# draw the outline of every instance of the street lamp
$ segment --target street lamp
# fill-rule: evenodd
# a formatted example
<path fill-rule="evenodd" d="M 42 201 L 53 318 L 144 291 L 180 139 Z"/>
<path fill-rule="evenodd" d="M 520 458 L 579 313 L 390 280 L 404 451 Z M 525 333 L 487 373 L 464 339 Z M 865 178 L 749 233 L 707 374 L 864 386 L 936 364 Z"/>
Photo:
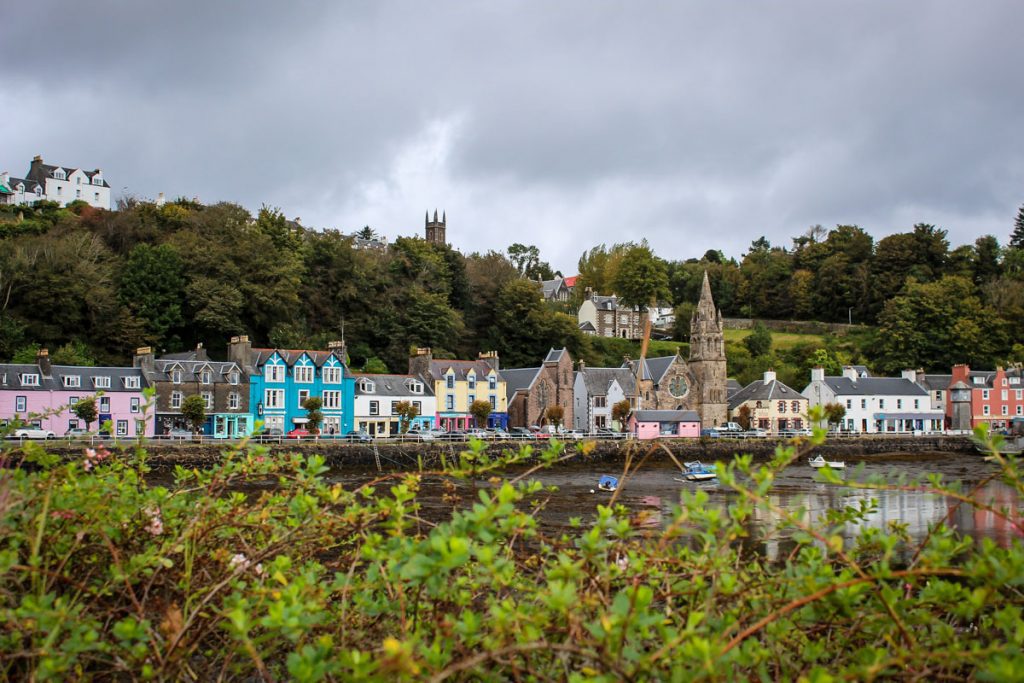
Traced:
<path fill-rule="evenodd" d="M 852 307 L 848 307 L 848 321 L 851 326 L 852 324 Z"/>

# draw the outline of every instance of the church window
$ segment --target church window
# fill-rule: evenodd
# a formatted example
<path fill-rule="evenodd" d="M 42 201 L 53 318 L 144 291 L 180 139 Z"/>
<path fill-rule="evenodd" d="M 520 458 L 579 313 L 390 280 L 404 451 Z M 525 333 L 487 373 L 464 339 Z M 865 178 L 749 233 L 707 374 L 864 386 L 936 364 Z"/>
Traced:
<path fill-rule="evenodd" d="M 669 391 L 672 396 L 681 397 L 687 393 L 688 389 L 688 385 L 685 378 L 680 376 L 673 379 L 669 384 Z"/>

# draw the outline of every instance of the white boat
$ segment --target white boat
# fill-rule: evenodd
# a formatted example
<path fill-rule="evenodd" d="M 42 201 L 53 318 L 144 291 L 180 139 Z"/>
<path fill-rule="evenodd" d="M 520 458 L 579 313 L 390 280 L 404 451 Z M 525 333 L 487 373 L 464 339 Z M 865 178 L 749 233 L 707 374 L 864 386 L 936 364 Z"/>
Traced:
<path fill-rule="evenodd" d="M 828 466 L 833 469 L 845 469 L 845 461 L 827 461 L 819 454 L 807 462 L 813 468 L 818 469 L 827 465 Z"/>
<path fill-rule="evenodd" d="M 716 478 L 717 476 L 715 469 L 702 464 L 698 461 L 684 463 L 685 468 L 682 473 L 685 481 L 708 481 Z"/>

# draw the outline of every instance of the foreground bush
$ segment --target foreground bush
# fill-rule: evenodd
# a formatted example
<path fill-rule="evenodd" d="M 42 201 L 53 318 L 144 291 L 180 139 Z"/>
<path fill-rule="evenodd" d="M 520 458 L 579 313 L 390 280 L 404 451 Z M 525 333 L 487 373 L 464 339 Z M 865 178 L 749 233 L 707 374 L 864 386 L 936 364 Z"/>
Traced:
<path fill-rule="evenodd" d="M 499 474 L 530 453 L 488 454 L 474 446 L 443 477 L 487 482 L 476 501 L 457 501 L 450 485 L 451 514 L 439 525 L 420 518 L 417 496 L 424 474 L 393 475 L 352 490 L 325 481 L 322 458 L 270 458 L 259 446 L 228 453 L 220 466 L 204 471 L 177 470 L 173 487 L 146 485 L 145 453 L 88 451 L 76 462 L 62 462 L 33 446 L 9 453 L 0 481 L 0 675 L 9 680 L 43 679 L 278 680 L 663 680 L 1018 679 L 1022 674 L 1024 554 L 1018 541 L 1008 548 L 962 539 L 940 525 L 916 548 L 898 524 L 887 530 L 865 528 L 852 543 L 836 533 L 845 523 L 861 519 L 870 508 L 835 511 L 818 524 L 770 507 L 766 495 L 778 471 L 797 456 L 788 449 L 762 467 L 743 457 L 719 471 L 722 482 L 739 493 L 728 510 L 713 509 L 702 492 L 684 492 L 671 517 L 652 526 L 613 502 L 557 538 L 541 531 L 533 515 L 549 494 L 527 474 L 510 481 Z M 758 533 L 793 536 L 793 552 L 774 564 L 745 549 L 756 508 L 778 523 Z M 1021 492 L 1017 462 L 1000 459 L 1000 477 Z M 1015 510 L 998 510 L 955 490 L 950 494 L 1018 523 Z M 565 457 L 555 444 L 538 459 L 542 467 Z"/>

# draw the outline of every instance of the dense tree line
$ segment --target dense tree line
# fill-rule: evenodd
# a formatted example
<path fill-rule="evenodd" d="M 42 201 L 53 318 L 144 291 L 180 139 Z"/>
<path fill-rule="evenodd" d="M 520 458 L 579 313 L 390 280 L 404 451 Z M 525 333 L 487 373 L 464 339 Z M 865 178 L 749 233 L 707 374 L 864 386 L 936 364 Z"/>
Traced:
<path fill-rule="evenodd" d="M 148 202 L 124 201 L 116 211 L 102 211 L 80 204 L 63 208 L 44 202 L 32 207 L 0 207 L 0 359 L 29 357 L 35 345 L 46 345 L 66 362 L 124 363 L 143 344 L 171 353 L 201 342 L 219 354 L 232 334 L 249 334 L 256 344 L 321 348 L 344 333 L 354 368 L 403 371 L 412 346 L 431 346 L 437 356 L 474 356 L 479 350 L 498 349 L 504 366 L 535 364 L 551 346 L 563 347 L 592 364 L 618 363 L 624 354 L 620 340 L 596 340 L 583 336 L 576 327 L 575 310 L 588 287 L 599 293 L 618 293 L 624 303 L 673 305 L 677 310 L 677 341 L 686 342 L 689 316 L 707 270 L 716 302 L 727 316 L 865 323 L 878 329 L 860 348 L 798 348 L 797 359 L 772 358 L 737 344 L 729 349 L 741 374 L 760 372 L 759 364 L 791 362 L 800 372 L 818 350 L 833 359 L 867 361 L 885 372 L 912 365 L 939 368 L 961 360 L 984 366 L 1022 356 L 1020 322 L 1024 313 L 1024 207 L 1018 215 L 1006 248 L 990 235 L 951 250 L 946 231 L 924 224 L 877 241 L 857 226 L 813 227 L 784 248 L 758 238 L 739 260 L 712 249 L 699 258 L 673 262 L 657 256 L 645 242 L 597 246 L 583 253 L 573 302 L 544 305 L 535 280 L 555 275 L 534 246 L 515 244 L 505 253 L 466 254 L 413 237 L 399 237 L 385 250 L 355 248 L 352 238 L 334 230 L 311 230 L 285 218 L 280 211 L 265 206 L 254 216 L 241 206 L 180 200 L 160 206 Z"/>

